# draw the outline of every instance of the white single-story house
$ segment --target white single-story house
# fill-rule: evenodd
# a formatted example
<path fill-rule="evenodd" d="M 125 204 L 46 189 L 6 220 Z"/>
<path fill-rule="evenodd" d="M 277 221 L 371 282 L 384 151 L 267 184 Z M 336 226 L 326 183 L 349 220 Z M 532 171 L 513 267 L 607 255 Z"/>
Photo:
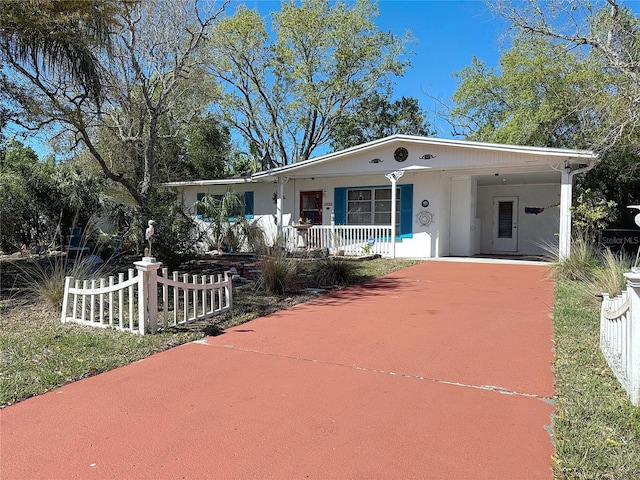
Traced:
<path fill-rule="evenodd" d="M 556 244 L 563 259 L 569 254 L 571 230 L 571 205 L 573 176 L 593 167 L 599 157 L 589 151 L 519 146 L 402 135 L 395 135 L 275 169 L 259 172 L 245 178 L 172 182 L 163 185 L 175 189 L 191 214 L 198 215 L 194 205 L 206 195 L 221 195 L 232 188 L 244 202 L 245 214 L 260 224 L 267 233 L 308 248 L 325 247 L 356 253 L 371 251 L 387 256 L 410 258 L 465 257 L 481 254 L 500 254 L 538 255 L 544 252 L 543 244 Z"/>

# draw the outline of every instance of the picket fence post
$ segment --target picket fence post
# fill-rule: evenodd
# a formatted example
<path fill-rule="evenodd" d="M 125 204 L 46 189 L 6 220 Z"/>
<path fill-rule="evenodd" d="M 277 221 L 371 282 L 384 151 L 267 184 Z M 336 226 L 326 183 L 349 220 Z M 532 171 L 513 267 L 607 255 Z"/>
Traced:
<path fill-rule="evenodd" d="M 630 296 L 630 314 L 627 339 L 629 347 L 629 356 L 628 360 L 629 364 L 629 392 L 631 403 L 636 406 L 640 405 L 640 272 L 634 268 L 632 272 L 623 274 L 627 280 L 628 291 Z"/>
<path fill-rule="evenodd" d="M 70 276 L 66 276 L 65 279 L 64 293 L 62 306 L 61 319 L 62 323 L 66 323 L 67 314 L 68 308 L 68 299 L 69 295 L 68 292 L 73 282 L 74 278 Z M 75 315 L 75 307 L 74 309 L 74 317 Z"/>
<path fill-rule="evenodd" d="M 162 263 L 156 261 L 155 257 L 143 257 L 141 261 L 133 262 L 139 272 L 140 280 L 138 291 L 139 307 L 139 332 L 144 335 L 148 329 L 152 333 L 157 333 L 158 326 L 157 319 L 158 310 L 157 305 L 157 272 Z"/>

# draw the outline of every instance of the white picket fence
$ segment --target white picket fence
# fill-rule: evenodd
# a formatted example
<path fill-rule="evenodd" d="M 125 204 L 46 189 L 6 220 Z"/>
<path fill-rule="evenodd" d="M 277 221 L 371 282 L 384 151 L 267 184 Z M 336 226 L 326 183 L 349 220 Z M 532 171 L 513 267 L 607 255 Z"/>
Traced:
<path fill-rule="evenodd" d="M 603 294 L 600 319 L 600 346 L 609 366 L 622 386 L 629 395 L 633 405 L 640 405 L 640 272 L 625 273 L 627 281 L 627 288 L 621 295 L 611 298 L 607 294 Z"/>
<path fill-rule="evenodd" d="M 160 269 L 161 263 L 149 258 L 144 258 L 139 262 L 135 262 L 136 270 L 129 269 L 125 278 L 124 273 L 106 278 L 83 280 L 66 277 L 61 319 L 62 323 L 73 322 L 94 327 L 111 328 L 143 334 L 157 332 L 159 328 L 166 328 L 170 325 L 184 324 L 214 316 L 231 309 L 233 304 L 233 293 L 231 276 L 229 272 L 219 275 L 200 276 L 175 273 L 170 276 L 167 268 Z"/>

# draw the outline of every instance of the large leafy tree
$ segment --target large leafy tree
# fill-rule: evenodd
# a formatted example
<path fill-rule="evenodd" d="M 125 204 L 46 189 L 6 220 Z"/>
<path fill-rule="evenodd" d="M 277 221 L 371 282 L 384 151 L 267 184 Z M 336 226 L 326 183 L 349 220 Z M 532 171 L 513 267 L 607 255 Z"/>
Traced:
<path fill-rule="evenodd" d="M 503 0 L 488 3 L 489 7 L 509 20 L 515 33 L 525 40 L 547 39 L 565 50 L 558 57 L 560 61 L 571 60 L 572 55 L 588 55 L 590 62 L 597 66 L 601 74 L 608 77 L 601 90 L 601 95 L 592 94 L 583 96 L 580 104 L 590 106 L 591 133 L 587 143 L 590 148 L 602 152 L 620 145 L 640 151 L 640 118 L 637 114 L 640 110 L 640 43 L 638 35 L 640 20 L 622 1 L 610 0 L 604 2 L 594 2 L 554 0 L 543 2 L 539 0 Z"/>
<path fill-rule="evenodd" d="M 235 13 L 217 24 L 210 45 L 210 71 L 224 90 L 219 112 L 224 120 L 241 134 L 259 158 L 264 160 L 263 167 L 270 168 L 308 159 L 317 147 L 327 144 L 338 121 L 361 99 L 387 85 L 391 76 L 402 74 L 408 63 L 404 58 L 406 40 L 379 30 L 373 21 L 378 13 L 376 4 L 367 0 L 351 2 L 320 0 L 302 0 L 301 2 L 283 1 L 281 11 L 272 13 L 270 25 L 256 11 L 240 6 Z"/>
<path fill-rule="evenodd" d="M 461 86 L 456 93 L 458 103 L 453 111 L 458 122 L 466 117 L 469 136 L 488 140 L 543 145 L 588 148 L 601 154 L 601 159 L 594 169 L 579 177 L 577 190 L 591 198 L 616 203 L 616 210 L 605 220 L 629 227 L 634 225 L 627 205 L 638 203 L 640 136 L 638 110 L 640 106 L 640 44 L 638 40 L 640 21 L 633 11 L 618 0 L 607 0 L 603 2 L 525 0 L 521 1 L 502 0 L 498 2 L 487 2 L 489 7 L 509 20 L 515 35 L 514 48 L 501 59 L 501 72 L 497 74 L 478 63 L 461 72 Z M 513 97 L 504 94 L 506 89 L 518 93 L 516 89 L 522 89 L 517 98 L 536 99 L 526 108 L 518 108 L 518 103 L 502 101 Z M 530 68 L 535 62 L 540 66 L 535 69 Z M 519 69 L 523 75 L 514 75 Z"/>
<path fill-rule="evenodd" d="M 70 134 L 71 147 L 83 146 L 98 164 L 105 177 L 121 185 L 145 214 L 157 179 L 158 157 L 164 139 L 175 138 L 184 126 L 200 115 L 211 97 L 211 84 L 203 80 L 200 52 L 214 21 L 228 2 L 217 5 L 196 0 L 177 0 L 172 2 L 146 0 L 142 2 L 121 2 L 111 33 L 110 54 L 101 56 L 105 68 L 96 72 L 101 86 L 101 101 L 97 102 L 90 92 L 90 87 L 58 74 L 55 70 L 41 68 L 36 58 L 17 55 L 11 48 L 1 45 L 6 64 L 19 79 L 19 83 L 4 82 L 3 86 L 13 102 L 12 106 L 24 111 L 23 119 L 32 120 L 28 126 L 34 128 L 50 125 L 63 126 L 63 133 Z"/>
<path fill-rule="evenodd" d="M 404 97 L 398 100 L 392 101 L 385 95 L 375 93 L 370 96 L 360 99 L 355 105 L 351 112 L 342 116 L 331 131 L 331 145 L 334 150 L 339 150 L 395 134 L 401 134 L 427 136 L 431 134 L 430 125 L 416 98 Z"/>
<path fill-rule="evenodd" d="M 25 148 L 17 142 L 13 142 L 8 145 L 0 160 L 0 249 L 7 251 L 16 251 L 23 244 L 29 244 L 32 238 L 34 222 L 38 217 L 37 197 L 33 196 L 34 190 L 45 190 L 45 195 L 50 193 L 50 188 L 32 188 L 40 182 L 34 181 L 35 178 L 44 178 L 51 177 L 51 165 L 39 164 L 37 156 L 33 150 Z"/>
<path fill-rule="evenodd" d="M 512 48 L 504 53 L 499 60 L 499 71 L 487 67 L 481 60 L 474 58 L 471 65 L 456 73 L 460 83 L 453 97 L 455 105 L 449 113 L 449 119 L 457 133 L 474 140 L 514 144 L 556 147 L 586 147 L 590 145 L 591 136 L 599 118 L 597 106 L 608 96 L 607 89 L 614 79 L 588 58 L 576 52 L 566 52 L 564 48 L 546 39 L 530 40 L 516 39 Z"/>
<path fill-rule="evenodd" d="M 632 149 L 620 147 L 607 151 L 599 161 L 594 168 L 579 178 L 579 184 L 580 190 L 593 192 L 594 196 L 614 202 L 616 206 L 615 213 L 607 218 L 608 222 L 628 228 L 636 228 L 633 218 L 639 212 L 630 210 L 626 206 L 640 203 L 640 159 L 637 153 Z"/>
<path fill-rule="evenodd" d="M 203 179 L 222 178 L 228 175 L 228 166 L 233 155 L 231 143 L 231 135 L 228 128 L 220 124 L 218 120 L 208 113 L 201 118 L 195 119 L 183 128 L 183 133 L 175 138 L 173 142 L 166 142 L 169 150 L 161 162 L 159 176 L 171 181 L 195 179 Z"/>

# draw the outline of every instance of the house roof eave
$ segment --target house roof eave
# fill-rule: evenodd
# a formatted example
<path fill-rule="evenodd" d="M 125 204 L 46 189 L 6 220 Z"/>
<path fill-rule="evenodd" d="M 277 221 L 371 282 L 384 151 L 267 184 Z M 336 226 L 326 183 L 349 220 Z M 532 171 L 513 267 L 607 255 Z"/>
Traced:
<path fill-rule="evenodd" d="M 251 177 L 243 177 L 241 178 L 211 179 L 207 180 L 188 180 L 184 181 L 164 182 L 159 184 L 159 186 L 164 187 L 181 187 L 198 186 L 221 185 L 240 184 L 251 183 L 255 183 L 255 180 Z"/>
<path fill-rule="evenodd" d="M 479 150 L 488 150 L 496 152 L 502 152 L 526 154 L 539 156 L 554 157 L 565 160 L 573 159 L 594 162 L 598 160 L 600 156 L 589 150 L 564 149 L 545 147 L 525 146 L 479 142 L 464 140 L 444 139 L 433 137 L 425 137 L 397 134 L 335 152 L 273 169 L 255 173 L 252 178 L 263 181 L 281 176 L 285 176 L 304 169 L 309 166 L 321 164 L 329 161 L 390 144 L 403 142 L 426 145 L 474 149 Z"/>
<path fill-rule="evenodd" d="M 302 175 L 306 168 L 334 160 L 348 157 L 355 154 L 390 145 L 395 143 L 404 144 L 415 144 L 470 149 L 531 155 L 537 157 L 555 158 L 559 161 L 567 161 L 571 163 L 595 163 L 600 157 L 593 152 L 586 150 L 564 149 L 545 147 L 525 146 L 501 144 L 463 140 L 395 134 L 384 138 L 375 140 L 345 149 L 269 170 L 257 172 L 248 177 L 205 180 L 191 180 L 171 182 L 164 182 L 159 186 L 168 187 L 179 187 L 221 185 L 236 185 L 240 184 L 269 182 L 278 177 L 282 177 Z M 361 174 L 361 172 L 354 172 L 354 174 Z"/>

